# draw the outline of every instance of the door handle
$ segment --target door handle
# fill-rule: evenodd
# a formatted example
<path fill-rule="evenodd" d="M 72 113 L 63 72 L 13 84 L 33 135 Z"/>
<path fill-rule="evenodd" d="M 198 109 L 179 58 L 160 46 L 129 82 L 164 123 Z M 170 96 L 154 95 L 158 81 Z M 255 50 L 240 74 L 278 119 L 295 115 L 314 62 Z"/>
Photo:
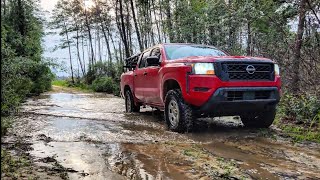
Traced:
<path fill-rule="evenodd" d="M 144 72 L 143 75 L 146 76 L 147 74 L 147 72 Z"/>

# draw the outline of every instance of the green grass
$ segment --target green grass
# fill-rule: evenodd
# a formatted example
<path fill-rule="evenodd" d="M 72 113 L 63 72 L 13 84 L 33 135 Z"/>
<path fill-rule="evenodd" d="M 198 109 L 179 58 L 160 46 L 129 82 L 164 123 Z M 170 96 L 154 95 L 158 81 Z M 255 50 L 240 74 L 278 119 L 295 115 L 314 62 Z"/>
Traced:
<path fill-rule="evenodd" d="M 8 117 L 1 117 L 1 137 L 5 135 L 6 135 L 8 128 L 10 128 L 12 124 L 13 120 L 12 118 Z"/>
<path fill-rule="evenodd" d="M 69 83 L 65 80 L 54 80 L 53 82 L 52 80 L 52 85 L 65 87 L 69 87 L 68 84 Z"/>
<path fill-rule="evenodd" d="M 27 175 L 30 175 L 32 170 L 30 161 L 25 157 L 23 156 L 12 156 L 8 151 L 1 149 L 1 176 L 3 176 L 12 179 L 21 179 Z M 30 177 L 28 178 L 30 179 L 34 179 L 36 178 Z"/>
<path fill-rule="evenodd" d="M 70 88 L 80 91 L 89 92 L 93 92 L 92 88 L 90 86 L 80 82 L 81 83 L 77 83 L 73 84 L 69 81 L 67 80 L 54 80 L 53 82 L 52 80 L 52 85 L 57 86 Z"/>
<path fill-rule="evenodd" d="M 317 129 L 312 129 L 306 128 L 299 126 L 295 125 L 285 124 L 286 125 L 281 125 L 280 128 L 288 135 L 293 138 L 295 142 L 306 141 L 311 141 L 315 142 L 320 143 L 320 132 L 319 128 Z"/>
<path fill-rule="evenodd" d="M 283 115 L 279 114 L 277 114 L 277 116 L 274 122 L 274 125 L 279 128 L 287 135 L 292 138 L 294 142 L 310 141 L 320 143 L 320 124 L 316 124 L 315 127 L 311 127 L 307 125 L 303 124 L 297 124 L 291 123 L 287 121 L 282 120 Z"/>

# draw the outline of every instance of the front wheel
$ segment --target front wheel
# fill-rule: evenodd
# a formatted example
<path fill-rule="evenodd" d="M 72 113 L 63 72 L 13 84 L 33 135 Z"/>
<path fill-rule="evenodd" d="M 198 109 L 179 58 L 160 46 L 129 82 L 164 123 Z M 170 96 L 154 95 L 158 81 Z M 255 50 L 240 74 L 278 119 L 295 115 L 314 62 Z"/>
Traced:
<path fill-rule="evenodd" d="M 140 106 L 136 106 L 134 103 L 133 95 L 132 94 L 130 90 L 127 90 L 125 94 L 125 100 L 126 112 L 128 113 L 135 112 L 139 112 L 140 110 Z"/>
<path fill-rule="evenodd" d="M 176 90 L 169 90 L 165 98 L 165 119 L 169 129 L 176 132 L 183 132 L 192 130 L 193 125 L 195 117 L 194 114 L 193 110 L 191 106 L 185 103 L 180 90 L 174 89 Z"/>
<path fill-rule="evenodd" d="M 245 127 L 260 128 L 268 128 L 273 123 L 276 113 L 276 107 L 274 106 L 265 112 L 253 113 L 249 115 L 241 115 L 241 120 Z"/>

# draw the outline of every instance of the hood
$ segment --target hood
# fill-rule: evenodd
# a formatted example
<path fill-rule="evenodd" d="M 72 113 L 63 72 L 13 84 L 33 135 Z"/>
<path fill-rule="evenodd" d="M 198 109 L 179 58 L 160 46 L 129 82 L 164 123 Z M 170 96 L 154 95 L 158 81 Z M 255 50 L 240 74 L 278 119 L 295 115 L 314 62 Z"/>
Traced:
<path fill-rule="evenodd" d="M 192 57 L 187 57 L 179 59 L 165 61 L 168 63 L 187 63 L 206 62 L 212 62 L 229 61 L 250 61 L 261 62 L 265 62 L 274 63 L 273 61 L 267 58 L 257 57 L 239 56 L 190 56 Z"/>

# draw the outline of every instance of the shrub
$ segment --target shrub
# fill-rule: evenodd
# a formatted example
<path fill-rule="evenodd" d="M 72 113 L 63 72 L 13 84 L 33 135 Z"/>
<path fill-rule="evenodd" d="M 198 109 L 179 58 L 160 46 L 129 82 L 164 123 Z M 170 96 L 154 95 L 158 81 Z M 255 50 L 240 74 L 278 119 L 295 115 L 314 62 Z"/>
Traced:
<path fill-rule="evenodd" d="M 92 84 L 92 87 L 94 91 L 99 92 L 113 93 L 115 90 L 115 83 L 111 77 L 102 77 L 95 79 Z"/>
<path fill-rule="evenodd" d="M 287 93 L 283 95 L 278 109 L 279 110 L 277 115 L 278 117 L 277 126 L 282 129 L 286 132 L 286 134 L 293 138 L 294 141 L 299 141 L 306 140 L 311 141 L 320 142 L 320 101 L 318 95 L 303 94 L 296 96 Z"/>
<path fill-rule="evenodd" d="M 1 61 L 1 97 L 1 115 L 7 115 L 11 113 L 16 111 L 21 102 L 28 96 L 34 94 L 38 94 L 47 90 L 51 89 L 51 81 L 53 77 L 49 67 L 45 63 L 32 61 L 28 58 L 22 57 L 10 57 L 10 59 L 5 59 Z"/>
<path fill-rule="evenodd" d="M 35 63 L 30 70 L 30 75 L 32 82 L 33 80 L 33 85 L 31 91 L 31 93 L 38 95 L 41 93 L 51 89 L 51 81 L 53 80 L 54 76 L 51 71 L 48 65 L 44 63 Z"/>
<path fill-rule="evenodd" d="M 119 83 L 115 83 L 114 86 L 114 90 L 113 94 L 116 96 L 120 96 L 120 84 Z"/>
<path fill-rule="evenodd" d="M 114 65 L 115 64 L 104 61 L 98 61 L 94 66 L 90 66 L 89 69 L 89 70 L 85 76 L 86 81 L 88 84 L 92 84 L 95 79 L 108 76 L 109 77 L 115 78 L 116 76 L 116 71 L 114 67 Z"/>
<path fill-rule="evenodd" d="M 284 119 L 289 120 L 294 123 L 297 123 L 312 124 L 316 123 L 320 124 L 320 100 L 318 96 L 316 95 L 307 94 L 303 94 L 298 96 L 295 96 L 291 94 L 284 94 L 281 100 L 279 108 L 281 118 Z"/>
<path fill-rule="evenodd" d="M 8 127 L 9 129 L 12 125 L 13 120 L 11 118 L 7 117 L 1 117 L 1 137 L 7 134 Z"/>

